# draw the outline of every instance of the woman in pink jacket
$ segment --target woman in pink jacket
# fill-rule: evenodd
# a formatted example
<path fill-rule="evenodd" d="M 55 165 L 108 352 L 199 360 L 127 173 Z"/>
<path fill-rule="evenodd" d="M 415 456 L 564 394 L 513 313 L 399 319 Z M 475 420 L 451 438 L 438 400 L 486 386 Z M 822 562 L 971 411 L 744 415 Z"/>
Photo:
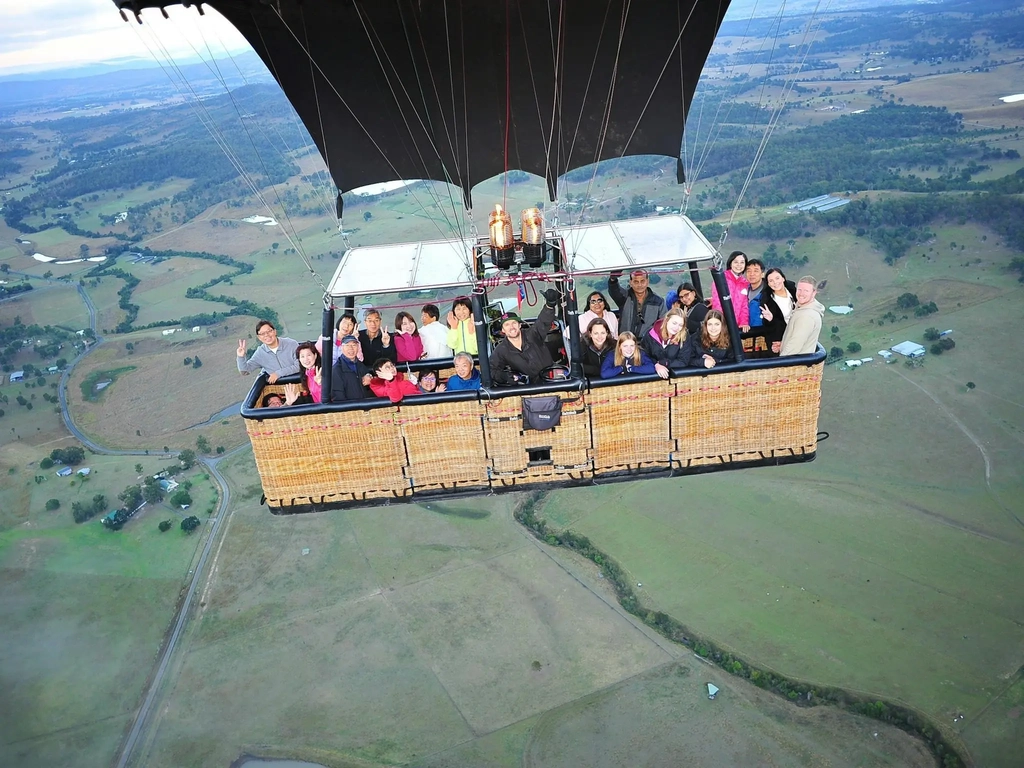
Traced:
<path fill-rule="evenodd" d="M 746 267 L 746 255 L 740 251 L 733 251 L 726 262 L 726 269 L 724 273 L 730 291 L 731 301 L 737 324 L 741 332 L 746 333 L 750 329 L 748 294 L 750 285 L 744 275 Z M 712 308 L 722 312 L 722 306 L 717 287 L 713 283 L 712 298 Z"/>
<path fill-rule="evenodd" d="M 303 342 L 297 348 L 296 355 L 300 365 L 300 369 L 305 378 L 306 386 L 314 403 L 322 403 L 321 383 L 322 363 L 321 355 L 314 342 Z"/>
<path fill-rule="evenodd" d="M 395 320 L 395 341 L 398 362 L 409 362 L 419 360 L 424 354 L 423 342 L 419 334 L 415 321 L 409 313 L 402 311 L 397 314 Z"/>

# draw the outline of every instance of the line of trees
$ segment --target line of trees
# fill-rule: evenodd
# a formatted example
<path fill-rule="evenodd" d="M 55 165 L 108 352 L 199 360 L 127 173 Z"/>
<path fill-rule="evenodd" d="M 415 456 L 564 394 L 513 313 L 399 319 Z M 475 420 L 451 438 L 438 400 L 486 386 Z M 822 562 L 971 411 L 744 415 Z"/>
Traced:
<path fill-rule="evenodd" d="M 603 575 L 611 584 L 622 607 L 668 639 L 692 649 L 697 655 L 716 664 L 725 670 L 786 699 L 799 706 L 815 706 L 826 703 L 891 724 L 921 739 L 944 768 L 963 768 L 965 761 L 953 746 L 923 715 L 903 706 L 851 693 L 835 687 L 818 686 L 792 679 L 758 667 L 742 657 L 719 647 L 709 639 L 699 637 L 670 615 L 644 607 L 633 590 L 632 581 L 618 563 L 596 547 L 587 537 L 571 531 L 551 528 L 537 513 L 546 495 L 541 492 L 527 495 L 514 511 L 514 518 L 537 538 L 552 546 L 560 546 L 572 550 L 599 566 Z"/>

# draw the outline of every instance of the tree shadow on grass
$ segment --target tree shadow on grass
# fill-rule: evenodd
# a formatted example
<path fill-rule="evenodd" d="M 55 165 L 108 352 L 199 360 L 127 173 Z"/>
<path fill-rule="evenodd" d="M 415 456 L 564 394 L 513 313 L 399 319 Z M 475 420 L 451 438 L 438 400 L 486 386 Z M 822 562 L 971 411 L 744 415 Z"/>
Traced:
<path fill-rule="evenodd" d="M 492 512 L 486 509 L 472 509 L 453 506 L 441 503 L 423 503 L 421 506 L 425 509 L 432 512 L 446 516 L 455 517 L 472 520 L 480 520 L 488 518 Z"/>

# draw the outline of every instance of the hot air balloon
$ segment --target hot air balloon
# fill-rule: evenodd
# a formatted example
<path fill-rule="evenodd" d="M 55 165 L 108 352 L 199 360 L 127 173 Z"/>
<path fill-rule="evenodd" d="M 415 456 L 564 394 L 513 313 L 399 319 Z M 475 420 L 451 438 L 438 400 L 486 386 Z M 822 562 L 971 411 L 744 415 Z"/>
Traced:
<path fill-rule="evenodd" d="M 461 291 L 470 297 L 482 388 L 405 397 L 399 401 L 371 398 L 280 408 L 262 408 L 265 395 L 282 392 L 286 380 L 257 379 L 242 408 L 268 507 L 278 513 L 423 500 L 440 495 L 502 492 L 814 460 L 824 350 L 785 358 L 745 360 L 717 250 L 684 215 L 591 224 L 548 222 L 536 207 L 513 216 L 497 207 L 485 235 L 467 231 L 440 240 L 349 248 L 325 290 L 324 339 L 332 339 L 335 307 L 352 308 L 365 297 L 429 290 Z M 641 154 L 677 158 L 677 180 L 684 181 L 679 149 L 690 100 L 728 3 L 705 0 L 505 0 L 216 0 L 208 3 L 236 26 L 267 65 L 313 137 L 340 193 L 375 182 L 403 179 L 433 179 L 460 188 L 466 211 L 472 210 L 474 184 L 511 169 L 544 177 L 552 201 L 563 174 L 599 161 Z M 575 280 L 592 275 L 688 267 L 699 288 L 699 271 L 710 266 L 723 306 L 735 363 L 605 379 L 583 374 Z M 490 300 L 503 288 L 525 289 L 554 286 L 553 325 L 536 335 L 555 351 L 555 365 L 515 387 L 488 366 L 508 306 Z M 438 369 L 451 376 L 452 360 L 402 363 L 402 373 Z M 124 15 L 167 4 L 153 0 L 113 0 Z M 327 364 L 322 389 L 330 394 L 332 371 Z"/>

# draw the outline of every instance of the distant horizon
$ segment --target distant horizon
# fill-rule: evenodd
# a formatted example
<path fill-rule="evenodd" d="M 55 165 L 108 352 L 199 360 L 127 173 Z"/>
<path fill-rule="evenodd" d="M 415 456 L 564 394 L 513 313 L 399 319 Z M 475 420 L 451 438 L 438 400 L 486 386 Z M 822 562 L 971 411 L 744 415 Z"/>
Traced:
<path fill-rule="evenodd" d="M 93 76 L 116 72 L 160 68 L 163 62 L 143 56 L 126 56 L 108 59 L 75 63 L 64 63 L 54 66 L 39 65 L 39 67 L 8 71 L 0 68 L 0 82 L 37 81 L 51 79 L 64 79 Z M 211 59 L 192 54 L 173 57 L 174 63 L 179 66 L 202 63 Z M 255 52 L 250 47 L 232 51 L 222 51 L 215 53 L 213 60 L 219 60 Z"/>

